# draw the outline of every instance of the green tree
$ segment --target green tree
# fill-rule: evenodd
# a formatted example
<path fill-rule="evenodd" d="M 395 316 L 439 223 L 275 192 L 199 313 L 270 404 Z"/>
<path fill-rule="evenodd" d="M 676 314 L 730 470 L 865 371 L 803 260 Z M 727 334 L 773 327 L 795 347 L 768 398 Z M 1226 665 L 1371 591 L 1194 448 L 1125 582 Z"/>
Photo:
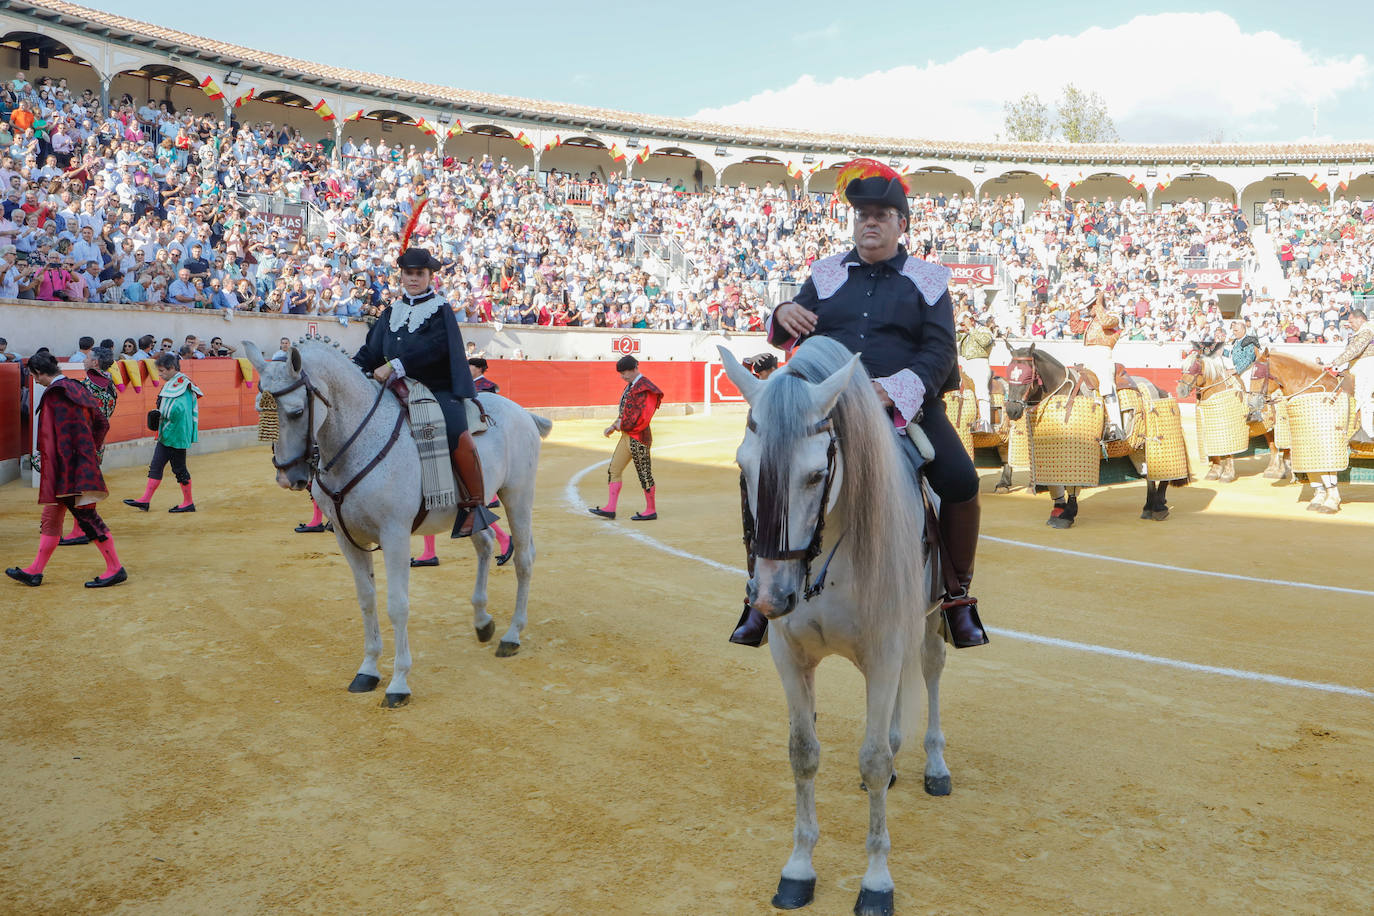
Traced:
<path fill-rule="evenodd" d="M 1001 139 L 1014 142 L 1047 142 L 1053 138 L 1054 128 L 1048 105 L 1042 102 L 1035 92 L 1027 92 L 1017 102 L 1004 102 L 1004 135 Z"/>
<path fill-rule="evenodd" d="M 1097 92 L 1084 92 L 1070 83 L 1065 86 L 1057 107 L 1057 131 L 1067 143 L 1097 143 L 1114 142 L 1119 139 L 1113 122 L 1107 111 L 1106 103 Z"/>

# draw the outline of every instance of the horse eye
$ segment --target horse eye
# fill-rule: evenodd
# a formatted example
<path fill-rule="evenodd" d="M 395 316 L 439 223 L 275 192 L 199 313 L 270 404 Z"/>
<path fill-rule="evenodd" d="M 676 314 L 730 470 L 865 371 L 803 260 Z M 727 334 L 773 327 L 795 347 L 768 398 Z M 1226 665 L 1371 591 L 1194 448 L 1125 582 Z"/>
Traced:
<path fill-rule="evenodd" d="M 825 477 L 824 471 L 817 470 L 809 474 L 806 480 L 806 485 L 809 487 L 819 486 L 823 481 Z"/>
<path fill-rule="evenodd" d="M 286 415 L 291 419 L 300 419 L 304 414 L 304 409 L 298 409 L 289 410 Z"/>

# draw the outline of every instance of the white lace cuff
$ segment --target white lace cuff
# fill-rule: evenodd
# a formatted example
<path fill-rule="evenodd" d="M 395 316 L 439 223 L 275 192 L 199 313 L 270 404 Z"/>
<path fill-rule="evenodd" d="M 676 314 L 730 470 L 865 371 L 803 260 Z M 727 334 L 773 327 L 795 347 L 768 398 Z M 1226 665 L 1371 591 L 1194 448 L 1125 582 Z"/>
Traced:
<path fill-rule="evenodd" d="M 894 375 L 875 380 L 886 392 L 895 405 L 894 424 L 899 428 L 903 428 L 920 414 L 925 395 L 925 386 L 921 379 L 911 369 L 903 369 Z"/>
<path fill-rule="evenodd" d="M 398 358 L 394 358 L 388 361 L 393 370 L 392 377 L 396 379 L 401 379 L 407 377 L 402 363 Z"/>

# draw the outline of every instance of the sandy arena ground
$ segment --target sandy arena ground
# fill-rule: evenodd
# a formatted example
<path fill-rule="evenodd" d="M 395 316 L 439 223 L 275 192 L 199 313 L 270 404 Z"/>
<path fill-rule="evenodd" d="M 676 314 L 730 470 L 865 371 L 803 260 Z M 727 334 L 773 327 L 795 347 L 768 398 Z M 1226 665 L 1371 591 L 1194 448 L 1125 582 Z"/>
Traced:
<path fill-rule="evenodd" d="M 629 484 L 621 521 L 598 521 L 583 509 L 604 499 L 602 421 L 560 421 L 544 450 L 535 523 L 539 553 L 524 649 L 501 660 L 470 629 L 471 548 L 442 542 L 442 566 L 412 575 L 413 704 L 398 711 L 344 690 L 362 657 L 362 631 L 349 575 L 330 535 L 294 535 L 308 501 L 274 487 L 264 448 L 192 458 L 199 513 L 174 517 L 171 478 L 144 515 L 117 502 L 141 491 L 142 470 L 114 470 L 106 511 L 132 579 L 116 589 L 91 593 L 80 585 L 102 568 L 93 547 L 60 548 L 39 590 L 0 579 L 10 684 L 0 723 L 0 911 L 22 913 L 764 914 L 791 842 L 793 815 L 784 701 L 767 652 L 727 645 L 744 578 L 625 536 L 630 531 L 733 567 L 742 566 L 733 449 L 743 427 L 739 414 L 656 422 L 660 522 L 639 526 L 626 518 L 641 505 Z M 993 472 L 984 472 L 984 534 L 977 588 L 994 643 L 952 654 L 942 685 L 954 795 L 936 800 L 921 792 L 919 740 L 908 745 L 888 807 L 899 913 L 1371 913 L 1374 903 L 1374 485 L 1346 486 L 1346 510 L 1330 519 L 1302 511 L 1296 487 L 1271 487 L 1253 458 L 1235 485 L 1204 483 L 1170 493 L 1175 515 L 1164 524 L 1138 520 L 1143 484 L 1092 490 L 1073 531 L 1046 528 L 1047 497 L 990 494 Z M 850 666 L 832 659 L 821 670 L 817 914 L 849 913 L 863 872 L 867 808 L 857 773 L 863 683 Z M 14 482 L 0 488 L 0 565 L 28 564 L 37 538 L 34 491 Z M 509 621 L 514 571 L 493 571 L 492 606 L 500 633 Z M 1251 673 L 1178 668 L 1165 660 Z"/>

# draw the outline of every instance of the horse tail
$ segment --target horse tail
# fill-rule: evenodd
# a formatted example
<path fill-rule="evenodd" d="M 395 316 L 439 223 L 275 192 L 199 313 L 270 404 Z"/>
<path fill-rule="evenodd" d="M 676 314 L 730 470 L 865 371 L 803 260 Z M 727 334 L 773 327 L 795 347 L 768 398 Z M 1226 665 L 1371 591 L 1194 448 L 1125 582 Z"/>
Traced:
<path fill-rule="evenodd" d="M 529 413 L 534 422 L 538 430 L 541 439 L 547 438 L 553 427 L 553 421 L 539 414 Z"/>

